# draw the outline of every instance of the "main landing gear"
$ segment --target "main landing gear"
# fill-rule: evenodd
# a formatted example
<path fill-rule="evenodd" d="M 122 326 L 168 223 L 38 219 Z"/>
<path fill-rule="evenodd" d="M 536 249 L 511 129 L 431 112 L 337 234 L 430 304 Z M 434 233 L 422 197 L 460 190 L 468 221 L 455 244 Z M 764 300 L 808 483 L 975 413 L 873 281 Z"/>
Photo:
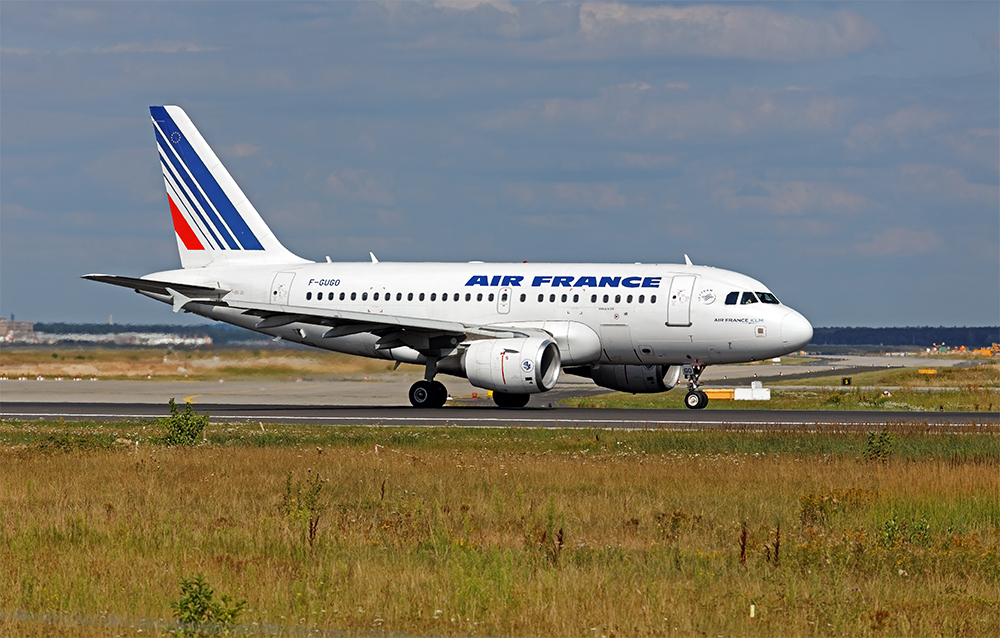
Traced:
<path fill-rule="evenodd" d="M 446 401 L 448 396 L 448 392 L 445 385 L 438 381 L 421 380 L 414 383 L 409 390 L 409 399 L 412 406 L 419 408 L 439 408 L 443 406 Z"/>
<path fill-rule="evenodd" d="M 409 399 L 413 407 L 420 408 L 441 408 L 448 399 L 448 392 L 443 383 L 434 380 L 437 370 L 437 360 L 429 358 L 426 363 L 425 378 L 414 383 L 409 390 Z"/>
<path fill-rule="evenodd" d="M 709 401 L 708 397 L 706 393 L 698 389 L 700 376 L 705 369 L 705 365 L 684 365 L 684 375 L 688 382 L 688 392 L 685 397 L 684 402 L 685 406 L 690 409 L 702 409 L 706 407 Z"/>

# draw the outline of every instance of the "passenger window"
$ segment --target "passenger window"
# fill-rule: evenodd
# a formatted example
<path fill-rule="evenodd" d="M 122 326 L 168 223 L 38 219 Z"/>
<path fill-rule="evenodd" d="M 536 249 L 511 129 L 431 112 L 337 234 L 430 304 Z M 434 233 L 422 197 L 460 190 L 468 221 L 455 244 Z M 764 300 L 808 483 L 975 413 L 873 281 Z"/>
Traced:
<path fill-rule="evenodd" d="M 436 293 L 431 293 L 430 296 L 430 301 L 432 302 L 436 301 Z"/>
<path fill-rule="evenodd" d="M 412 301 L 413 299 L 413 293 L 411 292 L 407 294 L 407 299 L 408 301 Z"/>
<path fill-rule="evenodd" d="M 578 294 L 574 294 L 573 297 L 573 301 L 574 303 L 578 303 L 579 301 L 579 296 Z"/>
<path fill-rule="evenodd" d="M 458 293 L 454 293 L 454 296 L 453 294 L 454 301 L 458 302 L 460 299 L 460 294 Z"/>
<path fill-rule="evenodd" d="M 739 292 L 735 291 L 729 293 L 726 298 L 725 303 L 727 305 L 736 305 L 738 301 Z"/>
<path fill-rule="evenodd" d="M 561 302 L 565 303 L 566 302 L 568 298 L 566 294 L 562 294 L 561 297 Z"/>
<path fill-rule="evenodd" d="M 780 303 L 772 293 L 766 292 L 758 292 L 756 293 L 759 298 L 761 302 L 771 304 L 778 304 Z"/>
<path fill-rule="evenodd" d="M 339 298 L 342 302 L 345 298 L 345 293 L 343 292 L 341 292 L 339 296 Z"/>
<path fill-rule="evenodd" d="M 488 297 L 488 301 L 490 302 L 494 301 L 494 293 L 489 293 Z"/>
<path fill-rule="evenodd" d="M 317 300 L 321 301 L 322 299 L 323 301 L 324 296 L 323 292 L 318 292 L 317 295 Z"/>
<path fill-rule="evenodd" d="M 377 292 L 373 294 L 373 301 L 378 301 L 379 299 L 379 293 Z"/>
<path fill-rule="evenodd" d="M 549 299 L 550 303 L 554 303 L 556 298 L 556 295 L 554 294 L 550 294 L 550 298 Z"/>
<path fill-rule="evenodd" d="M 756 296 L 751 292 L 743 292 L 742 294 L 741 305 L 745 305 L 754 303 L 758 303 Z"/>
<path fill-rule="evenodd" d="M 597 301 L 597 295 L 595 294 L 594 293 L 591 297 L 591 303 L 596 303 Z"/>
<path fill-rule="evenodd" d="M 421 293 L 423 292 L 419 293 L 419 301 L 424 301 L 425 299 L 425 293 Z"/>
<path fill-rule="evenodd" d="M 478 293 L 477 296 L 477 302 L 481 302 L 483 298 L 483 297 L 482 293 Z"/>
<path fill-rule="evenodd" d="M 368 294 L 369 293 L 365 292 L 363 293 L 362 294 L 362 301 L 366 301 L 368 298 Z"/>
<path fill-rule="evenodd" d="M 656 295 L 651 295 L 650 299 L 650 303 L 653 304 L 657 303 L 656 302 Z"/>
<path fill-rule="evenodd" d="M 621 295 L 616 295 L 615 298 L 615 302 L 616 304 L 621 302 Z"/>
<path fill-rule="evenodd" d="M 357 297 L 357 293 L 356 292 L 352 292 L 350 297 L 351 301 L 355 301 Z"/>
<path fill-rule="evenodd" d="M 311 300 L 312 296 L 312 294 L 311 292 L 307 292 L 305 296 L 306 300 Z"/>
<path fill-rule="evenodd" d="M 638 300 L 639 305 L 644 303 L 644 295 L 639 295 Z"/>
<path fill-rule="evenodd" d="M 522 293 L 520 296 L 520 300 L 521 302 L 525 302 L 526 298 L 526 294 Z"/>
<path fill-rule="evenodd" d="M 442 296 L 442 301 L 448 301 L 449 298 L 448 293 L 443 293 Z M 433 301 L 433 298 L 432 299 Z"/>
<path fill-rule="evenodd" d="M 543 294 L 539 294 L 538 297 L 538 302 L 543 302 L 544 300 L 544 296 Z"/>
<path fill-rule="evenodd" d="M 606 293 L 603 297 L 603 303 L 608 303 L 609 299 L 609 297 Z"/>
<path fill-rule="evenodd" d="M 506 293 L 502 293 L 501 297 L 501 301 L 503 302 L 507 302 L 508 298 L 508 294 Z"/>

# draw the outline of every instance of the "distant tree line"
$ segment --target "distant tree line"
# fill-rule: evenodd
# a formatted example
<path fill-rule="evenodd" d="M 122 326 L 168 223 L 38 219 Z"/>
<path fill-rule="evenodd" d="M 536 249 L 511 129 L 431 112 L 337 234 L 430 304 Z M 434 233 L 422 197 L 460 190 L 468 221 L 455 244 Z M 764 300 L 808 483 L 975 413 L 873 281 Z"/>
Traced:
<path fill-rule="evenodd" d="M 79 324 L 53 322 L 55 323 L 34 323 L 34 331 L 52 334 L 111 334 L 131 332 L 144 333 L 162 333 L 211 337 L 213 344 L 224 345 L 235 342 L 254 341 L 266 341 L 272 337 L 226 324 L 174 325 L 162 324 Z"/>
<path fill-rule="evenodd" d="M 930 347 L 935 344 L 945 344 L 956 347 L 964 345 L 968 348 L 990 347 L 992 343 L 1000 343 L 1000 327 L 898 327 L 876 328 L 854 327 L 831 327 L 829 328 L 815 328 L 811 345 L 904 346 Z"/>

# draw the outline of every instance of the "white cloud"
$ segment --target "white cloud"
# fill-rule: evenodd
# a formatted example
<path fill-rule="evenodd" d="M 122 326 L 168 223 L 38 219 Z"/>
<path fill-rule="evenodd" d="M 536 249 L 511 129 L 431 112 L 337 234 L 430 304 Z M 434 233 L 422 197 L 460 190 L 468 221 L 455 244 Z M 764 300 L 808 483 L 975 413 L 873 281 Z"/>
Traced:
<path fill-rule="evenodd" d="M 470 11 L 482 6 L 491 8 L 504 13 L 517 14 L 518 10 L 507 0 L 438 0 L 433 4 L 436 8 L 461 11 Z"/>
<path fill-rule="evenodd" d="M 779 215 L 795 215 L 810 211 L 823 211 L 831 213 L 857 213 L 869 205 L 868 200 L 861 195 L 840 188 L 830 183 L 798 181 L 764 182 L 745 184 L 738 189 L 732 186 L 725 186 L 718 189 L 713 193 L 714 200 L 722 204 L 727 210 L 736 211 L 748 208 Z"/>
<path fill-rule="evenodd" d="M 330 174 L 326 181 L 336 194 L 354 202 L 379 206 L 391 206 L 395 205 L 395 199 L 387 187 L 382 184 L 372 175 L 366 171 L 355 169 L 347 169 Z"/>
<path fill-rule="evenodd" d="M 895 185 L 898 190 L 912 194 L 917 194 L 923 197 L 933 197 L 945 202 L 972 202 L 988 204 L 995 206 L 1000 202 L 1000 189 L 994 184 L 979 184 L 969 182 L 958 169 L 930 164 L 908 164 L 900 166 L 900 181 Z"/>
<path fill-rule="evenodd" d="M 551 184 L 505 183 L 503 194 L 525 206 L 538 204 L 544 206 L 566 206 L 566 204 L 579 205 L 596 210 L 609 210 L 625 208 L 628 200 L 626 196 L 619 192 L 619 185 L 615 183 L 596 183 L 561 182 Z"/>
<path fill-rule="evenodd" d="M 579 10 L 580 32 L 589 43 L 610 50 L 637 48 L 666 54 L 768 60 L 827 59 L 843 57 L 866 49 L 881 42 L 883 37 L 878 28 L 854 12 L 840 11 L 820 20 L 768 8 L 742 5 L 695 5 L 683 7 L 612 3 L 584 3 Z"/>
<path fill-rule="evenodd" d="M 856 244 L 855 249 L 859 254 L 869 257 L 876 257 L 901 254 L 902 255 L 913 255 L 926 253 L 934 251 L 940 244 L 940 238 L 933 232 L 929 230 L 922 231 L 904 227 L 894 227 L 887 229 L 875 236 L 870 241 Z"/>
<path fill-rule="evenodd" d="M 856 125 L 851 129 L 850 134 L 845 143 L 849 149 L 860 152 L 879 152 L 891 147 L 906 147 L 913 138 L 925 136 L 932 131 L 951 119 L 950 115 L 944 111 L 918 106 L 912 106 L 897 111 L 883 118 L 869 120 Z"/>
<path fill-rule="evenodd" d="M 92 50 L 93 53 L 104 54 L 143 53 L 196 53 L 220 50 L 220 47 L 207 46 L 192 42 L 168 41 L 155 41 L 150 43 L 142 42 L 123 43 L 109 47 L 97 47 Z"/>

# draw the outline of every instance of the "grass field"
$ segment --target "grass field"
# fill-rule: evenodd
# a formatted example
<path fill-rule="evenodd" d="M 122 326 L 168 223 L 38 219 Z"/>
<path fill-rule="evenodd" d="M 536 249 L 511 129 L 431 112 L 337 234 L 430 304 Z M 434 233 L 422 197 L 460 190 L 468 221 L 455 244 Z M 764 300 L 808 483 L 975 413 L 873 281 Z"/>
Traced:
<path fill-rule="evenodd" d="M 849 410 L 979 412 L 996 413 L 1000 408 L 1000 364 L 981 364 L 976 366 L 928 368 L 937 370 L 935 375 L 921 374 L 918 369 L 910 368 L 856 373 L 844 372 L 829 376 L 767 382 L 771 392 L 771 401 L 710 401 L 709 409 L 745 410 L 750 409 Z M 612 393 L 564 400 L 566 404 L 578 407 L 682 409 L 685 392 L 682 387 L 662 394 L 642 394 Z M 844 376 L 851 376 L 852 386 L 840 386 Z M 815 389 L 801 389 L 801 386 L 815 386 Z M 784 388 L 788 385 L 800 386 L 796 389 Z"/>
<path fill-rule="evenodd" d="M 200 381 L 224 378 L 231 380 L 267 379 L 272 380 L 293 380 L 304 377 L 321 378 L 392 371 L 393 363 L 384 361 L 316 350 L 278 349 L 211 348 L 187 350 L 169 350 L 165 348 L 135 348 L 121 349 L 99 348 L 60 349 L 22 348 L 18 349 L 4 348 L 0 350 L 0 372 L 10 378 L 43 376 L 49 378 L 60 376 L 67 378 L 96 376 L 109 380 L 144 379 L 148 376 L 159 381 L 185 380 Z"/>
<path fill-rule="evenodd" d="M 170 604 L 180 598 L 180 579 L 202 574 L 214 588 L 248 602 L 234 629 L 237 633 L 291 635 L 337 631 L 350 634 L 597 636 L 747 635 L 768 636 L 997 635 L 1000 631 L 1000 435 L 992 425 L 960 436 L 925 426 L 892 425 L 880 436 L 841 431 L 702 432 L 427 428 L 413 429 L 238 425 L 210 425 L 200 446 L 167 448 L 153 444 L 155 423 L 3 423 L 0 432 L 0 635 L 167 635 L 176 628 Z"/>

